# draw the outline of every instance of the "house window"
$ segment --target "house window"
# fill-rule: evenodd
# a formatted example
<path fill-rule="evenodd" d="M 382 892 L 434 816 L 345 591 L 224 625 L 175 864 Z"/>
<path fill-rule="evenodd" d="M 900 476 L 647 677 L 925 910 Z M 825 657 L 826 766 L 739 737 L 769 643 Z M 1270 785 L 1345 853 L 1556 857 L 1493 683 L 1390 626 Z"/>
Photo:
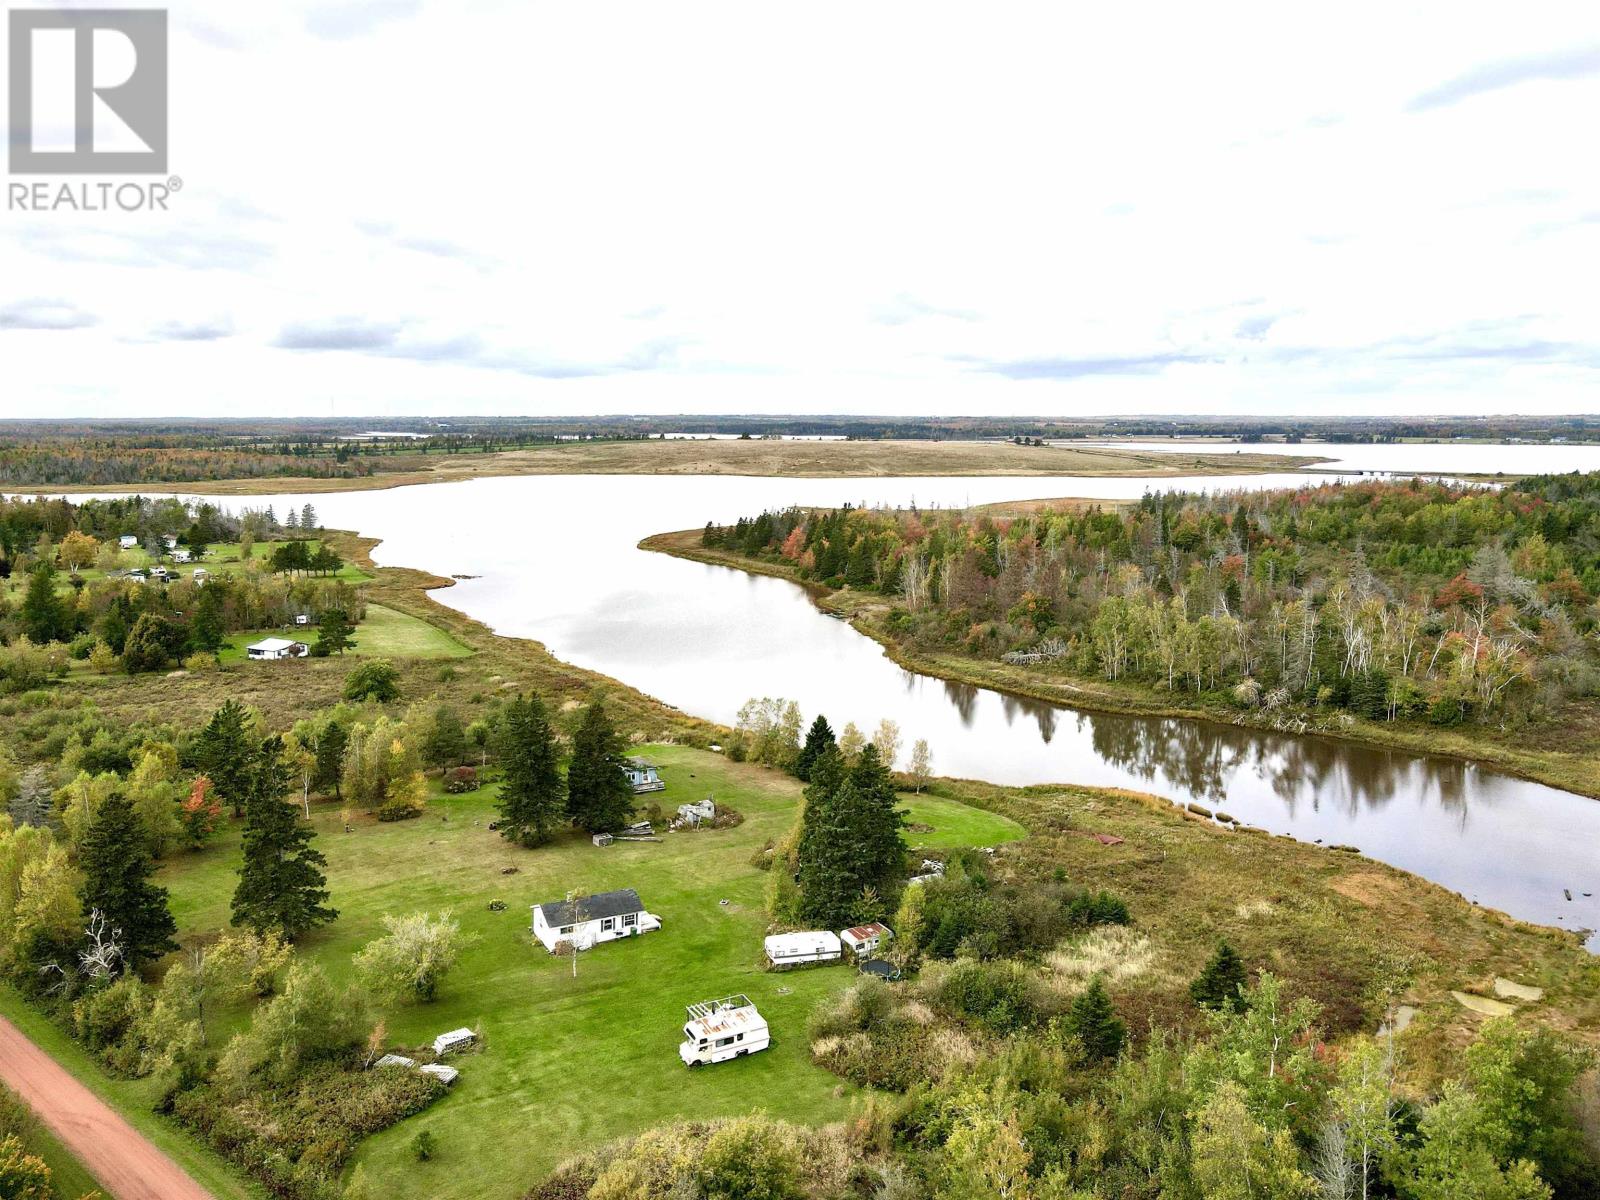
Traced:
<path fill-rule="evenodd" d="M 638 913 L 630 913 L 622 915 L 622 923 L 624 927 L 629 927 L 636 926 L 638 922 Z"/>
<path fill-rule="evenodd" d="M 615 918 L 604 918 L 601 923 L 601 932 L 609 932 L 615 929 Z"/>
<path fill-rule="evenodd" d="M 561 927 L 559 931 L 561 935 L 568 935 L 574 932 L 574 926 L 569 925 Z"/>

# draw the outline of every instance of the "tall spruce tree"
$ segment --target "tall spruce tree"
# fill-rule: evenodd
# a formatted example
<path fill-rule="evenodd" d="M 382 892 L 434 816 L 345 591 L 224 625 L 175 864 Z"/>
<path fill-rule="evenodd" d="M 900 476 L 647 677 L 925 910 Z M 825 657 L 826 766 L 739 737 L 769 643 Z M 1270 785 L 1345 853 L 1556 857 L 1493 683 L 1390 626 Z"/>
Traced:
<path fill-rule="evenodd" d="M 496 737 L 496 752 L 504 772 L 498 801 L 500 834 L 527 847 L 547 843 L 552 831 L 564 815 L 564 791 L 558 763 L 558 752 L 544 705 L 537 695 L 526 697 L 518 696 L 504 711 Z"/>
<path fill-rule="evenodd" d="M 195 763 L 199 771 L 211 780 L 218 799 L 232 806 L 234 817 L 241 816 L 251 787 L 251 774 L 255 748 L 251 743 L 248 713 L 237 701 L 229 699 L 213 715 L 197 737 L 194 752 Z"/>
<path fill-rule="evenodd" d="M 1245 966 L 1237 952 L 1226 940 L 1220 940 L 1211 958 L 1198 976 L 1190 983 L 1190 993 L 1196 1004 L 1202 1007 L 1217 1010 L 1242 1011 L 1244 1006 L 1243 991 L 1247 982 Z"/>
<path fill-rule="evenodd" d="M 121 947 L 126 965 L 131 969 L 178 948 L 172 937 L 177 928 L 168 907 L 167 890 L 148 882 L 154 867 L 144 831 L 127 797 L 120 792 L 112 792 L 100 805 L 85 836 L 79 857 L 84 879 L 82 899 L 86 918 L 98 910 Z"/>
<path fill-rule="evenodd" d="M 875 745 L 868 743 L 849 772 L 849 778 L 860 794 L 860 803 L 854 815 L 857 824 L 853 831 L 858 841 L 861 855 L 860 872 L 864 883 L 881 888 L 897 879 L 903 871 L 906 848 L 901 833 L 904 823 L 903 813 L 896 807 L 897 797 L 892 773 L 880 757 Z"/>
<path fill-rule="evenodd" d="M 315 744 L 312 786 L 324 794 L 331 789 L 336 798 L 342 798 L 342 770 L 344 754 L 349 742 L 349 734 L 343 723 L 330 717 L 318 730 Z"/>
<path fill-rule="evenodd" d="M 867 882 L 862 873 L 862 854 L 854 836 L 864 802 L 858 789 L 852 781 L 846 778 L 839 786 L 818 790 L 816 797 L 808 797 L 798 851 L 798 880 L 801 892 L 801 916 L 823 928 L 835 928 L 849 921 L 851 913 Z"/>
<path fill-rule="evenodd" d="M 812 767 L 816 760 L 826 749 L 837 745 L 835 734 L 825 716 L 818 714 L 809 729 L 804 743 L 795 761 L 794 774 L 803 781 L 809 781 Z"/>
<path fill-rule="evenodd" d="M 243 835 L 243 860 L 232 904 L 232 924 L 248 926 L 258 932 L 279 930 L 291 940 L 319 925 L 333 921 L 339 914 L 324 904 L 329 897 L 324 870 L 326 859 L 311 845 L 313 830 L 299 819 L 298 809 L 284 800 L 290 788 L 290 769 L 282 760 L 284 746 L 280 736 L 263 740 L 252 759 Z"/>
<path fill-rule="evenodd" d="M 623 744 L 599 700 L 588 707 L 573 741 L 573 754 L 568 768 L 567 791 L 567 814 L 576 826 L 589 833 L 616 832 L 625 826 L 634 806 L 632 789 L 625 772 Z"/>
<path fill-rule="evenodd" d="M 41 562 L 29 573 L 29 581 L 20 610 L 23 631 L 33 642 L 42 644 L 53 641 L 65 640 L 71 635 L 72 621 L 67 605 L 57 593 L 55 583 L 55 569 L 47 562 Z"/>
<path fill-rule="evenodd" d="M 344 609 L 335 607 L 327 610 L 321 615 L 319 623 L 319 644 L 326 654 L 338 654 L 342 656 L 346 650 L 355 646 L 354 627 Z"/>
<path fill-rule="evenodd" d="M 200 593 L 190 625 L 190 641 L 197 650 L 214 653 L 219 649 L 225 636 L 224 611 L 226 596 L 224 587 L 214 583 L 199 589 Z"/>

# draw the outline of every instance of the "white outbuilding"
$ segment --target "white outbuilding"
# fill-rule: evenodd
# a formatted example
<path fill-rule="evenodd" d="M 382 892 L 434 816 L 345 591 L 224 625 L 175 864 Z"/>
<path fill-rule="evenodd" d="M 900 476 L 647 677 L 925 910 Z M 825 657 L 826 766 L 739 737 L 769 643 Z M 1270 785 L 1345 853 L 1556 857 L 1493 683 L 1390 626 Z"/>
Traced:
<path fill-rule="evenodd" d="M 829 931 L 805 931 L 767 936 L 764 940 L 765 952 L 773 967 L 784 967 L 810 963 L 841 960 L 842 946 L 839 936 Z"/>
<path fill-rule="evenodd" d="M 679 1045 L 679 1055 L 686 1066 L 693 1067 L 725 1061 L 767 1049 L 770 1044 L 769 1025 L 746 995 L 740 994 L 717 1000 L 688 1005 L 686 1022 L 683 1028 L 685 1040 Z"/>
<path fill-rule="evenodd" d="M 421 1065 L 418 1069 L 419 1073 L 429 1075 L 438 1079 L 448 1086 L 458 1078 L 459 1072 L 456 1068 L 443 1064 L 434 1063 Z"/>
<path fill-rule="evenodd" d="M 137 536 L 133 534 L 125 534 L 119 536 L 118 543 L 120 549 L 127 550 L 136 548 L 139 545 Z"/>
<path fill-rule="evenodd" d="M 600 943 L 630 937 L 661 929 L 661 918 L 646 911 L 636 891 L 630 888 L 533 906 L 532 933 L 552 954 L 561 942 L 571 943 L 581 950 L 587 950 Z"/>
<path fill-rule="evenodd" d="M 306 643 L 275 637 L 262 640 L 247 646 L 247 657 L 252 660 L 272 660 L 303 657 L 309 653 L 309 648 Z"/>

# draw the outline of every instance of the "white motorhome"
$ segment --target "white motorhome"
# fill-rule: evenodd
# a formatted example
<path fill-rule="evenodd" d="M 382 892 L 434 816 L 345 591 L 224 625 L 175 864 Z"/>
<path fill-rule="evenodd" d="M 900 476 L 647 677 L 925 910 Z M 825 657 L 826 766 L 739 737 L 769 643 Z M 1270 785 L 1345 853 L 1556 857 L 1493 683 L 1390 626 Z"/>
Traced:
<path fill-rule="evenodd" d="M 842 953 L 842 944 L 837 934 L 827 931 L 806 931 L 767 936 L 764 943 L 767 957 L 775 968 L 809 963 L 840 960 Z"/>
<path fill-rule="evenodd" d="M 686 1022 L 683 1028 L 685 1039 L 679 1046 L 679 1056 L 687 1067 L 722 1062 L 766 1049 L 770 1046 L 769 1025 L 746 995 L 739 994 L 717 1000 L 688 1005 Z"/>

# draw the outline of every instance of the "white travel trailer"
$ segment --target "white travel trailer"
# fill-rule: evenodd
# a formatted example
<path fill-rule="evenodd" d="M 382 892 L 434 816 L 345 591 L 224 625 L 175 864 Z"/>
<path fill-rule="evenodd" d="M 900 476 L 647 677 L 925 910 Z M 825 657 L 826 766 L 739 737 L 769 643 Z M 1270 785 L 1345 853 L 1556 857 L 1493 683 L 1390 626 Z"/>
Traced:
<path fill-rule="evenodd" d="M 839 960 L 842 955 L 842 945 L 839 936 L 829 931 L 806 931 L 768 936 L 765 940 L 765 952 L 773 967 L 784 967 L 801 964 Z"/>
<path fill-rule="evenodd" d="M 679 1045 L 679 1056 L 687 1067 L 722 1062 L 766 1049 L 770 1046 L 769 1025 L 746 995 L 741 994 L 687 1006 L 687 1019 L 683 1029 L 685 1040 Z"/>

